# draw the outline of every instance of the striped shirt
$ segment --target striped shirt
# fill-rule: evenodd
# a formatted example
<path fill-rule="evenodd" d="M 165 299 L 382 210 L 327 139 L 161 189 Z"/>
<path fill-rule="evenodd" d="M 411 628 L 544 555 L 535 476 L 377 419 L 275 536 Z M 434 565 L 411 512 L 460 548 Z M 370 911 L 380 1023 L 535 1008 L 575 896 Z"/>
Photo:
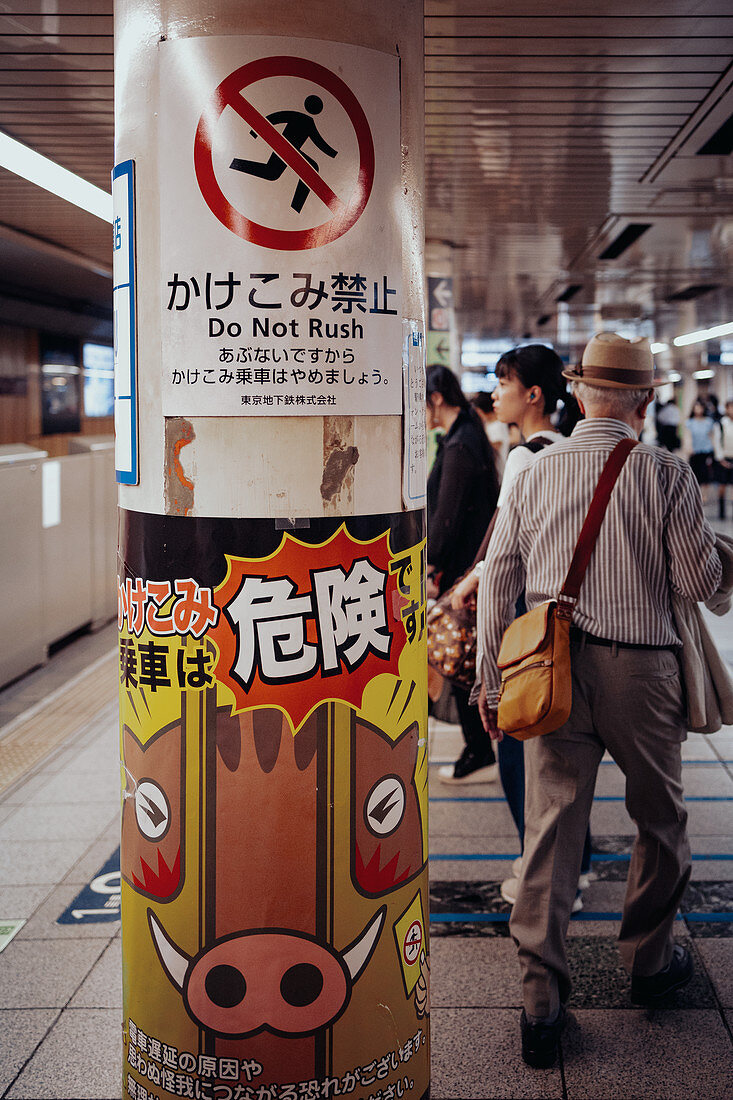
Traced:
<path fill-rule="evenodd" d="M 671 610 L 671 590 L 695 602 L 709 598 L 721 582 L 722 566 L 714 545 L 714 532 L 704 518 L 700 492 L 688 463 L 660 448 L 640 443 L 631 453 L 615 485 L 574 612 L 573 623 L 590 634 L 618 641 L 663 646 L 680 645 Z M 517 477 L 506 502 L 502 505 L 488 551 L 478 597 L 479 666 L 491 706 L 498 700 L 499 675 L 496 662 L 503 632 L 515 616 L 515 601 L 524 588 L 528 610 L 557 596 L 565 579 L 575 545 L 603 467 L 614 445 L 625 436 L 635 437 L 630 425 L 610 418 L 590 418 L 578 423 L 570 437 L 543 450 Z"/>

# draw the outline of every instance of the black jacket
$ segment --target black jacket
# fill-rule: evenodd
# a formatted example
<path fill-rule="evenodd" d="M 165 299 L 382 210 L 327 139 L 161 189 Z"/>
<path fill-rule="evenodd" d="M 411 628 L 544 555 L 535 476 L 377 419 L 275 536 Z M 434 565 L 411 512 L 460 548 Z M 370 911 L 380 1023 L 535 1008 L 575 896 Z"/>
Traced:
<path fill-rule="evenodd" d="M 427 539 L 427 556 L 429 565 L 441 574 L 439 587 L 442 593 L 471 566 L 496 506 L 499 488 L 493 452 L 478 416 L 472 411 L 462 409 L 449 431 L 439 440 L 437 455 L 427 483 L 428 534 Z"/>

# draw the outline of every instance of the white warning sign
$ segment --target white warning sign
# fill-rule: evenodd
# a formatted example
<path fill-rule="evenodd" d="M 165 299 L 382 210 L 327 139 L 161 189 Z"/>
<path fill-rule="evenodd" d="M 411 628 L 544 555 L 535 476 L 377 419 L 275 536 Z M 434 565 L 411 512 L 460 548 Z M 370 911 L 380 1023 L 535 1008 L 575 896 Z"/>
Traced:
<path fill-rule="evenodd" d="M 399 68 L 396 56 L 345 44 L 283 38 L 226 36 L 185 39 L 161 43 L 160 129 L 163 411 L 167 415 L 399 414 L 402 407 L 402 284 Z"/>

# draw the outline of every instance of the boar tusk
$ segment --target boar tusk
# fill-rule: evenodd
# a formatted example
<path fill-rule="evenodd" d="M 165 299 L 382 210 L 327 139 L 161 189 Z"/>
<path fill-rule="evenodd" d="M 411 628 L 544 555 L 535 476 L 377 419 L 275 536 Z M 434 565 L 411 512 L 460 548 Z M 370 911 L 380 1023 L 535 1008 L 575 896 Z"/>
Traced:
<path fill-rule="evenodd" d="M 386 906 L 382 906 L 371 921 L 357 939 L 342 952 L 342 958 L 354 982 L 358 978 L 368 962 L 376 946 L 383 924 L 386 912 Z"/>
<path fill-rule="evenodd" d="M 147 915 L 153 941 L 162 965 L 170 979 L 177 988 L 182 991 L 186 973 L 190 964 L 190 958 L 179 950 L 163 929 L 152 910 L 148 908 Z"/>

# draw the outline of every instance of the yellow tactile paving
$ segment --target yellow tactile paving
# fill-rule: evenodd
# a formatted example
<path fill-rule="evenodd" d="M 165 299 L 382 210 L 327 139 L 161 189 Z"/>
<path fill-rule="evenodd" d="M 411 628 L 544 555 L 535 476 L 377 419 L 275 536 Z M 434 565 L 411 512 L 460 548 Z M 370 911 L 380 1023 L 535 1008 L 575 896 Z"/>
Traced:
<path fill-rule="evenodd" d="M 116 698 L 117 692 L 116 667 L 117 662 L 116 651 L 112 650 L 70 681 L 0 730 L 0 793 L 23 777 L 36 765 Z"/>

